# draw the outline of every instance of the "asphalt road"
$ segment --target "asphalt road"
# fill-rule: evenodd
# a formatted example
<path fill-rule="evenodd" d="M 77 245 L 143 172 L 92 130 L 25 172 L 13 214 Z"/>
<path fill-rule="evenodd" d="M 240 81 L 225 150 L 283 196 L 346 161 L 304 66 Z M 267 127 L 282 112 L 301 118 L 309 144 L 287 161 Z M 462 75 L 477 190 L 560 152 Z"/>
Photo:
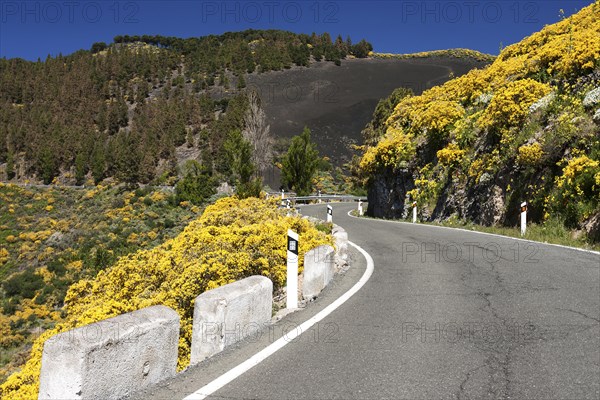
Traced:
<path fill-rule="evenodd" d="M 334 221 L 346 229 L 350 240 L 365 249 L 374 259 L 375 272 L 360 291 L 315 327 L 209 397 L 213 399 L 568 399 L 600 399 L 600 255 L 596 254 L 462 231 L 349 217 L 345 214 L 354 204 L 334 204 Z M 243 343 L 204 363 L 181 374 L 174 380 L 142 394 L 138 398 L 174 399 L 187 396 L 275 339 L 280 332 L 252 343 Z M 302 322 L 321 309 L 359 280 L 366 262 L 360 254 L 352 253 L 352 269 L 336 280 L 314 304 L 287 317 L 272 329 L 276 332 Z M 325 217 L 325 205 L 304 207 L 303 214 Z"/>

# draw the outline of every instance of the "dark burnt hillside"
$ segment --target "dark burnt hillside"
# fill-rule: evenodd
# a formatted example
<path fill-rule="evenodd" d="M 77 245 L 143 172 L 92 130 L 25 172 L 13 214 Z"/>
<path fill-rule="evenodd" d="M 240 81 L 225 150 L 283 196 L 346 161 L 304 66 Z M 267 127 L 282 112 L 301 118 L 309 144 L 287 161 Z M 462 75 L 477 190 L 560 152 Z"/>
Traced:
<path fill-rule="evenodd" d="M 305 125 L 309 127 L 321 153 L 330 157 L 335 165 L 340 165 L 349 161 L 350 153 L 349 144 L 358 144 L 362 142 L 361 132 L 372 117 L 373 111 L 379 100 L 390 95 L 393 90 L 399 87 L 411 88 L 415 93 L 420 93 L 424 90 L 443 83 L 452 76 L 460 76 L 472 69 L 485 66 L 488 62 L 465 58 L 443 57 L 430 57 L 415 59 L 353 59 L 345 60 L 340 67 L 330 63 L 313 63 L 309 69 L 296 69 L 253 75 L 248 78 L 249 87 L 255 87 L 259 91 L 273 132 L 278 136 L 289 137 L 299 134 Z"/>

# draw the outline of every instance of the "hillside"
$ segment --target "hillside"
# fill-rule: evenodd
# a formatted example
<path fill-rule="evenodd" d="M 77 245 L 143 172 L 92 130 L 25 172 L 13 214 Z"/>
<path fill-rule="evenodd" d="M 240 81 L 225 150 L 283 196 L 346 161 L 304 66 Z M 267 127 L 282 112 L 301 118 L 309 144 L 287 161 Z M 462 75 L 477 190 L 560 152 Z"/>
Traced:
<path fill-rule="evenodd" d="M 272 130 L 278 137 L 289 137 L 299 134 L 305 125 L 310 128 L 321 154 L 329 157 L 334 165 L 340 166 L 350 161 L 352 154 L 350 145 L 362 144 L 361 131 L 369 121 L 375 107 L 380 99 L 388 96 L 396 87 L 407 87 L 418 93 L 446 81 L 452 76 L 461 76 L 472 69 L 486 66 L 490 61 L 479 61 L 469 57 L 454 57 L 446 55 L 432 56 L 415 59 L 385 59 L 371 58 L 346 60 L 339 66 L 329 63 L 314 63 L 307 69 L 294 69 L 249 76 L 247 80 L 250 88 L 258 88 L 266 114 Z"/>
<path fill-rule="evenodd" d="M 600 23 L 600 2 L 595 2 L 578 13 L 544 29 L 505 49 L 491 65 L 483 69 L 475 70 L 416 96 L 400 96 L 372 122 L 381 128 L 365 130 L 367 143 L 356 171 L 369 187 L 369 215 L 390 218 L 406 217 L 410 203 L 417 200 L 422 219 L 428 220 L 463 219 L 486 225 L 516 225 L 521 201 L 529 201 L 529 220 L 538 223 L 557 221 L 569 228 L 583 231 L 588 240 L 600 241 Z"/>
<path fill-rule="evenodd" d="M 24 399 L 37 398 L 43 342 L 54 334 L 153 305 L 161 304 L 173 308 L 181 317 L 178 371 L 189 365 L 194 299 L 203 292 L 252 275 L 264 275 L 272 280 L 276 291 L 284 286 L 286 277 L 286 232 L 291 228 L 300 235 L 299 266 L 302 271 L 304 253 L 318 245 L 332 244 L 331 235 L 319 230 L 307 220 L 297 216 L 287 216 L 287 210 L 277 208 L 277 200 L 252 199 L 240 200 L 229 196 L 207 207 L 202 215 L 192 220 L 182 232 L 158 245 L 141 249 L 120 258 L 97 274 L 81 274 L 79 280 L 68 287 L 62 309 L 37 304 L 43 288 L 33 289 L 33 299 L 24 303 L 24 310 L 19 310 L 14 318 L 2 318 L 3 340 L 8 340 L 4 333 L 10 326 L 9 322 L 17 321 L 21 324 L 31 324 L 30 317 L 43 312 L 45 319 L 32 339 L 32 350 L 14 363 L 23 364 L 21 369 L 11 375 L 0 387 L 0 396 L 4 399 Z M 81 261 L 68 264 L 66 274 L 76 274 L 81 271 Z M 40 280 L 55 280 L 55 271 L 39 271 Z M 147 241 L 147 235 L 140 234 L 139 241 Z M 130 194 L 125 195 L 128 200 L 136 198 Z M 12 340 L 22 341 L 23 337 L 17 337 Z M 12 365 L 12 371 L 20 365 Z"/>
<path fill-rule="evenodd" d="M 251 92 L 256 89 L 274 135 L 280 139 L 276 147 L 285 148 L 287 139 L 309 125 L 321 152 L 338 166 L 350 160 L 350 145 L 360 143 L 360 133 L 378 101 L 398 86 L 410 87 L 415 93 L 489 62 L 474 55 L 438 53 L 417 58 L 385 60 L 368 57 L 372 47 L 367 42 L 333 41 L 327 34 L 307 36 L 275 31 L 247 31 L 203 38 L 183 39 L 145 36 L 116 37 L 113 44 L 95 43 L 90 50 L 34 62 L 0 59 L 0 180 L 12 183 L 0 183 L 0 325 L 0 382 L 25 363 L 32 345 L 42 332 L 51 329 L 66 318 L 65 297 L 70 287 L 82 280 L 94 281 L 120 260 L 156 247 L 175 238 L 202 208 L 220 196 L 215 194 L 218 182 L 235 181 L 229 155 L 233 133 L 246 129 L 246 115 L 253 106 Z M 339 189 L 331 181 L 346 182 L 340 173 L 319 171 L 319 187 L 330 192 Z M 268 184 L 278 185 L 277 167 L 266 171 Z M 186 189 L 200 189 L 200 196 L 186 197 Z M 189 171 L 194 182 L 186 186 Z"/>
<path fill-rule="evenodd" d="M 201 212 L 202 208 L 186 202 L 179 203 L 171 190 L 147 187 L 143 189 L 129 190 L 123 185 L 92 186 L 87 188 L 41 187 L 0 184 L 0 382 L 23 363 L 27 356 L 32 342 L 41 332 L 52 327 L 61 317 L 67 288 L 82 279 L 91 279 L 122 257 L 140 250 L 154 247 L 178 235 L 188 223 Z"/>
<path fill-rule="evenodd" d="M 45 61 L 29 62 L 20 59 L 0 60 L 0 122 L 3 128 L 0 132 L 0 163 L 4 164 L 4 178 L 22 180 L 30 178 L 49 183 L 56 177 L 70 173 L 78 185 L 91 176 L 97 183 L 108 176 L 131 182 L 164 182 L 178 176 L 177 166 L 186 156 L 198 159 L 212 171 L 226 178 L 228 174 L 227 164 L 219 163 L 223 158 L 223 143 L 229 131 L 243 128 L 241 120 L 247 106 L 243 98 L 215 99 L 211 95 L 216 86 L 226 91 L 245 88 L 244 75 L 307 66 L 313 60 L 339 64 L 346 56 L 365 57 L 373 47 L 365 40 L 352 44 L 349 37 L 345 42 L 339 36 L 334 42 L 327 33 L 320 35 L 299 35 L 282 31 L 249 31 L 186 39 L 157 36 L 116 36 L 112 44 L 94 43 L 90 51 L 82 50 L 67 56 L 48 57 Z M 181 155 L 183 146 L 192 149 Z"/>
<path fill-rule="evenodd" d="M 94 43 L 91 49 L 31 62 L 18 59 L 0 59 L 0 172 L 0 180 L 26 181 L 49 183 L 56 178 L 63 184 L 81 184 L 91 178 L 97 183 L 109 177 L 132 183 L 174 184 L 181 175 L 179 168 L 187 159 L 197 159 L 220 181 L 228 180 L 232 173 L 224 159 L 224 142 L 231 130 L 243 130 L 245 114 L 248 104 L 245 94 L 254 88 L 259 92 L 275 137 L 289 137 L 300 132 L 304 125 L 310 126 L 322 152 L 340 165 L 350 159 L 348 144 L 360 141 L 360 133 L 378 99 L 387 95 L 397 86 L 411 86 L 417 92 L 447 79 L 450 72 L 457 76 L 488 62 L 472 59 L 471 55 L 445 58 L 438 55 L 417 60 L 367 60 L 373 45 L 363 40 L 357 43 L 327 34 L 298 35 L 286 31 L 248 31 L 186 39 L 157 36 L 116 36 L 112 44 Z M 277 179 L 266 180 L 276 186 Z"/>

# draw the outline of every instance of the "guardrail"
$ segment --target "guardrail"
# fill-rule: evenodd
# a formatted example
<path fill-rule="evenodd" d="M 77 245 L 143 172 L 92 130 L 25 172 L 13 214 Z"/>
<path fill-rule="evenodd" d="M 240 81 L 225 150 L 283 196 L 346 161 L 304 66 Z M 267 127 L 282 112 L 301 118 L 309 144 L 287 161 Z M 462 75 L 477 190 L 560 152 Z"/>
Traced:
<path fill-rule="evenodd" d="M 345 202 L 356 202 L 361 201 L 366 202 L 367 200 L 366 196 L 358 196 L 343 194 L 313 194 L 306 196 L 298 196 L 292 192 L 288 192 L 278 193 L 272 192 L 267 194 L 268 198 L 272 197 L 279 198 L 282 200 L 289 200 L 292 204 L 301 203 L 307 203 L 311 201 L 324 202 L 336 201 Z"/>

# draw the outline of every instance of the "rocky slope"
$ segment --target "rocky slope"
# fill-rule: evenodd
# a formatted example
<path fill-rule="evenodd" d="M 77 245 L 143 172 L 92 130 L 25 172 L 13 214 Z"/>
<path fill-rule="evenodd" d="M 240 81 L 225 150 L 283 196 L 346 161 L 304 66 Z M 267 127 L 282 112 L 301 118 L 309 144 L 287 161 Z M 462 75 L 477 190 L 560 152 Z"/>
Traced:
<path fill-rule="evenodd" d="M 390 111 L 382 134 L 377 144 L 365 147 L 360 165 L 361 173 L 369 188 L 369 214 L 377 217 L 396 218 L 406 216 L 412 201 L 417 201 L 422 219 L 441 220 L 453 217 L 486 225 L 499 224 L 516 225 L 521 201 L 529 201 L 529 218 L 536 223 L 559 218 L 568 228 L 585 229 L 591 240 L 599 240 L 600 158 L 600 23 L 600 3 L 596 2 L 577 13 L 505 49 L 493 64 L 426 91 L 422 95 L 400 99 Z"/>

